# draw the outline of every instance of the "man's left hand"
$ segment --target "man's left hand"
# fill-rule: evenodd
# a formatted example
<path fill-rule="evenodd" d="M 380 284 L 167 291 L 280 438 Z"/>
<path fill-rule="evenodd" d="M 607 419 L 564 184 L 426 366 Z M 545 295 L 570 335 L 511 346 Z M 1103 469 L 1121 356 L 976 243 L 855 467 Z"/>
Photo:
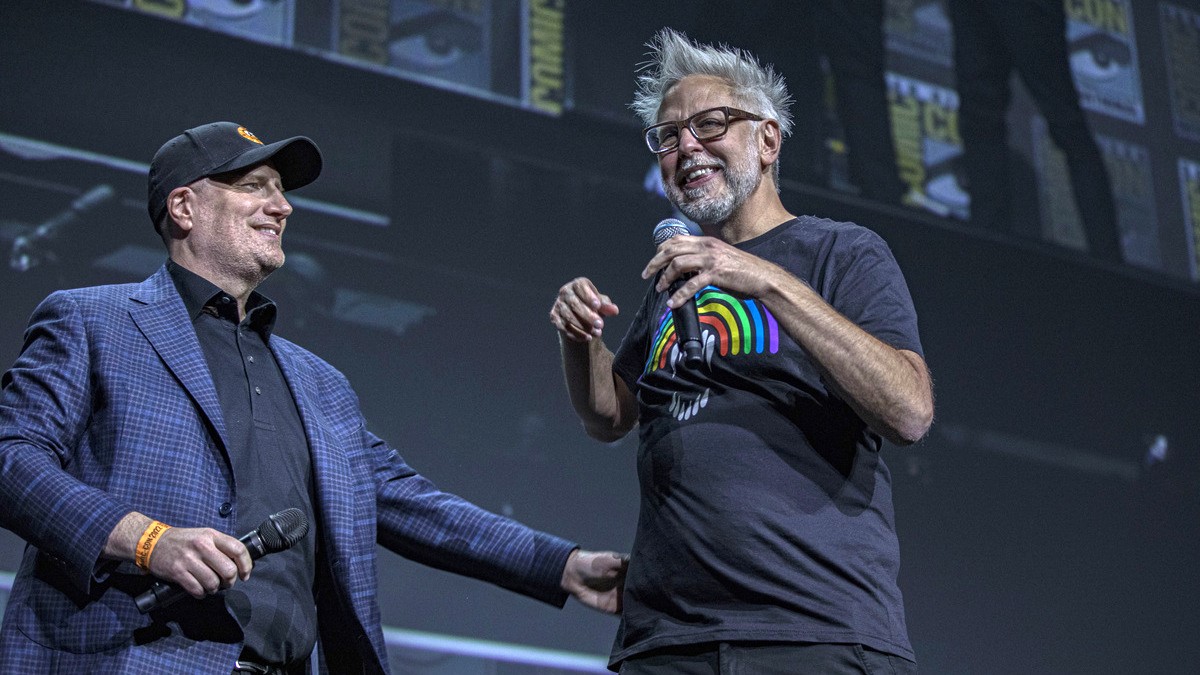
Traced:
<path fill-rule="evenodd" d="M 629 560 L 628 556 L 612 552 L 592 552 L 576 549 L 570 553 L 562 575 L 561 587 L 584 605 L 608 613 L 614 614 L 620 612 L 626 572 Z"/>

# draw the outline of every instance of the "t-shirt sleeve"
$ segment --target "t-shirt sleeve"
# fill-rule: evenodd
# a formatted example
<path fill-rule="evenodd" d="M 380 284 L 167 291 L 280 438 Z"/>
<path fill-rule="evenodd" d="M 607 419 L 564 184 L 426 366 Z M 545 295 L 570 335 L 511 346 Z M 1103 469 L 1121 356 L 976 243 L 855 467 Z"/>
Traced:
<path fill-rule="evenodd" d="M 650 311 L 657 294 L 653 285 L 658 281 L 656 276 L 652 281 L 644 296 L 640 307 L 632 321 L 615 354 L 612 371 L 624 380 L 630 391 L 636 393 L 637 383 L 644 369 L 648 354 L 648 347 L 650 324 Z"/>
<path fill-rule="evenodd" d="M 857 325 L 881 341 L 897 349 L 909 350 L 924 356 L 919 337 L 916 313 L 908 287 L 898 264 L 884 240 L 871 230 L 864 230 L 862 235 L 853 240 L 841 257 L 840 272 L 833 286 L 829 301 L 833 307 Z"/>

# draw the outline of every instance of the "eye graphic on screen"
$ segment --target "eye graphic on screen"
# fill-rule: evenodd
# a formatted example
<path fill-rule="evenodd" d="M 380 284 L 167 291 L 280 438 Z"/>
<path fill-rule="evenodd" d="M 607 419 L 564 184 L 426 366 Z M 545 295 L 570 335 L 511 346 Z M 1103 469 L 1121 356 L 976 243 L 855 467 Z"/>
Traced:
<path fill-rule="evenodd" d="M 1110 79 L 1119 75 L 1129 67 L 1132 57 L 1128 45 L 1106 34 L 1095 33 L 1073 43 L 1070 59 L 1072 70 L 1079 75 L 1101 80 Z"/>
<path fill-rule="evenodd" d="M 480 51 L 482 45 L 481 30 L 478 25 L 445 11 L 438 11 L 392 24 L 389 52 L 394 62 L 427 69 L 444 67 L 454 64 L 469 54 Z"/>
<path fill-rule="evenodd" d="M 206 13 L 218 17 L 228 19 L 236 19 L 249 17 L 262 10 L 267 2 L 263 0 L 191 0 L 188 5 L 190 11 Z"/>

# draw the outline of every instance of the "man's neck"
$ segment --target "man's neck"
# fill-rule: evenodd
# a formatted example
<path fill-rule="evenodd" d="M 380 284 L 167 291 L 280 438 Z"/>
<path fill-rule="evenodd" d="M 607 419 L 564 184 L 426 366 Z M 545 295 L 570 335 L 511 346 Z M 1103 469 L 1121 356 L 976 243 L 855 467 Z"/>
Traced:
<path fill-rule="evenodd" d="M 173 255 L 172 259 L 176 264 L 205 279 L 232 297 L 237 303 L 238 316 L 239 322 L 245 318 L 248 299 L 260 283 L 262 279 L 252 282 L 228 275 L 221 274 L 218 270 L 213 270 L 206 266 L 198 265 L 193 261 L 181 260 Z"/>
<path fill-rule="evenodd" d="M 707 224 L 701 223 L 700 227 L 704 234 L 718 238 L 730 244 L 737 244 L 759 236 L 795 217 L 784 207 L 777 194 L 773 191 L 768 194 L 756 194 L 733 213 L 728 220 L 718 223 Z"/>

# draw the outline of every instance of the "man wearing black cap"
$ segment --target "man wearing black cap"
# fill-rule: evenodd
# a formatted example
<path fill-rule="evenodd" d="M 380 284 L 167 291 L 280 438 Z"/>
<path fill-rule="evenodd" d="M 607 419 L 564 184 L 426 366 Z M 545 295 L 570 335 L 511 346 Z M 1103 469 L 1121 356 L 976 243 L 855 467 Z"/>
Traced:
<path fill-rule="evenodd" d="M 36 309 L 19 359 L 4 376 L 0 405 L 0 523 L 29 541 L 0 629 L 0 672 L 245 673 L 308 673 L 309 656 L 319 639 L 322 668 L 335 673 L 388 671 L 376 597 L 376 541 L 413 560 L 483 579 L 561 607 L 569 593 L 595 609 L 617 611 L 626 560 L 617 554 L 588 552 L 442 492 L 410 468 L 390 446 L 366 430 L 354 393 L 340 373 L 313 354 L 272 334 L 276 306 L 254 288 L 285 261 L 280 242 L 292 209 L 283 193 L 314 181 L 321 171 L 321 153 L 310 139 L 298 137 L 267 145 L 237 123 L 221 122 L 196 127 L 167 142 L 154 157 L 149 174 L 149 212 L 170 256 L 162 268 L 145 282 L 55 292 Z M 291 547 L 255 561 L 237 536 L 268 524 L 272 515 L 294 507 L 313 525 Z M 134 600 L 159 580 L 174 584 L 192 597 L 141 613 Z"/>

